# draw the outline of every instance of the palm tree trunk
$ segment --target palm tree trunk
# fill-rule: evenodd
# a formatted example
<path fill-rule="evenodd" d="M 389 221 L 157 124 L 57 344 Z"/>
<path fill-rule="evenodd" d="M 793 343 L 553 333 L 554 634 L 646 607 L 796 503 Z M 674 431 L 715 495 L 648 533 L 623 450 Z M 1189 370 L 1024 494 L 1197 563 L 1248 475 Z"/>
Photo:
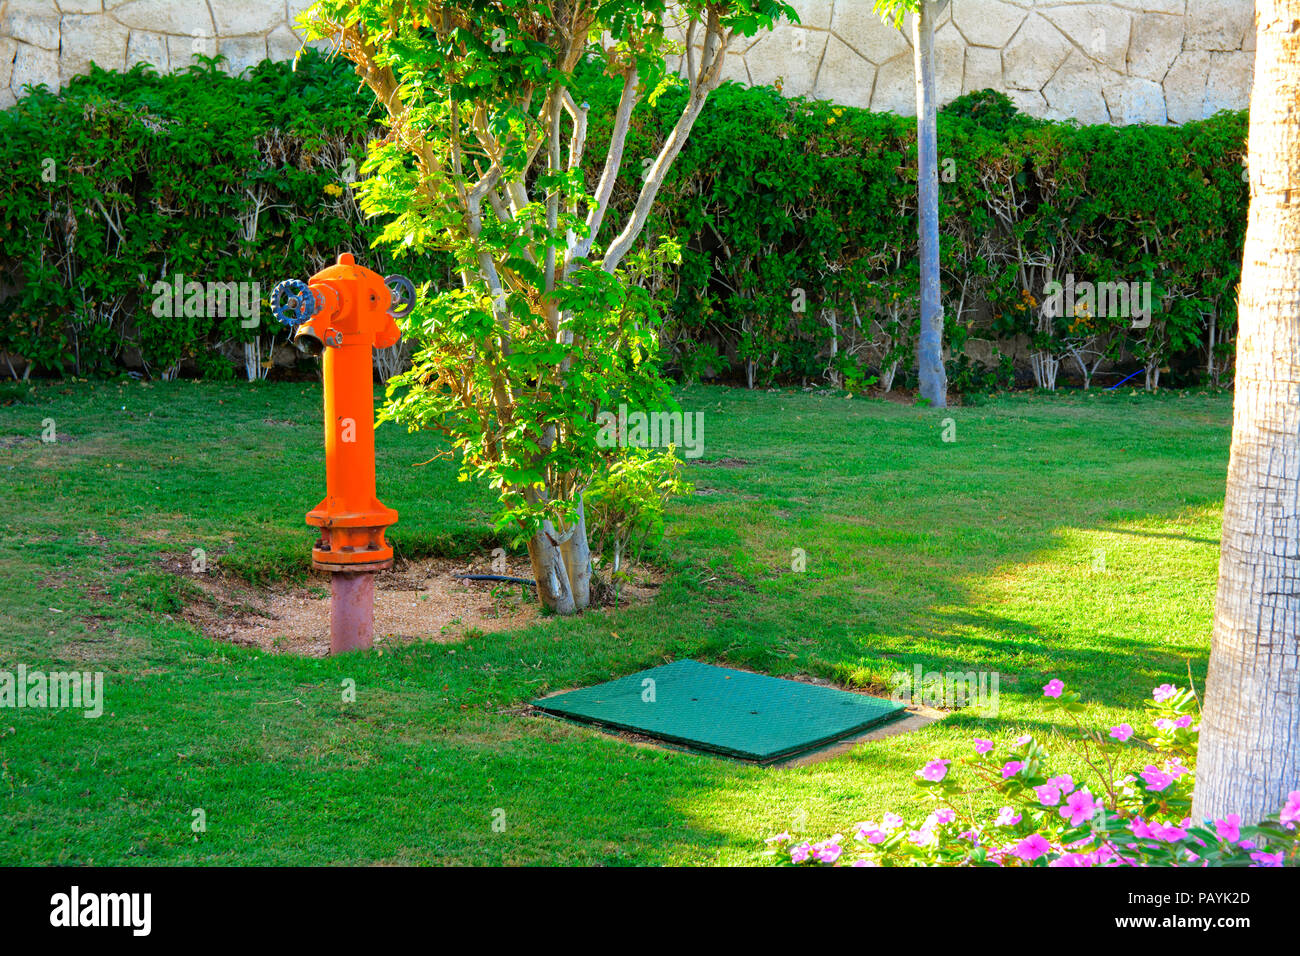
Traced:
<path fill-rule="evenodd" d="M 1233 434 L 1224 512 L 1218 592 L 1193 806 L 1193 818 L 1220 817 L 1234 811 L 1250 822 L 1278 811 L 1289 791 L 1300 788 L 1300 106 L 1300 0 L 1259 0 L 1257 7 L 1257 54 L 1249 124 L 1250 203 L 1241 286 Z"/>

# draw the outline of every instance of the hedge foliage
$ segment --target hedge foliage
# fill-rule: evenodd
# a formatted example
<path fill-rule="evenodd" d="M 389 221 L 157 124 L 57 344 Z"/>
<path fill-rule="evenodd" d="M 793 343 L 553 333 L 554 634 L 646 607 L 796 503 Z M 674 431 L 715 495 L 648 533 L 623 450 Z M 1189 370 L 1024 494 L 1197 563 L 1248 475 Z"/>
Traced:
<path fill-rule="evenodd" d="M 266 62 L 243 78 L 231 77 L 212 59 L 199 58 L 187 71 L 161 77 L 143 65 L 123 74 L 95 69 L 57 94 L 40 87 L 0 116 L 0 165 L 7 188 L 0 192 L 0 350 L 29 360 L 39 372 L 83 375 L 121 371 L 129 361 L 155 376 L 172 377 L 187 359 L 205 375 L 230 376 L 232 346 L 249 345 L 268 358 L 279 330 L 266 305 L 271 285 L 281 278 L 310 276 L 344 249 L 365 253 L 373 227 L 363 223 L 348 185 L 364 157 L 371 105 L 347 71 L 309 51 L 294 72 L 291 64 Z M 207 308 L 182 309 L 179 315 L 157 315 L 154 286 L 183 281 L 258 283 L 259 322 L 254 326 L 242 315 L 212 316 Z"/>
<path fill-rule="evenodd" d="M 368 248 L 379 226 L 362 220 L 347 186 L 372 131 L 372 106 L 346 65 L 308 52 L 297 66 L 267 63 L 236 79 L 201 57 L 187 72 L 159 77 L 143 66 L 126 73 L 92 72 L 56 95 L 40 88 L 0 115 L 0 234 L 0 351 L 30 360 L 41 373 L 113 373 L 130 361 L 154 375 L 173 376 L 187 358 L 205 375 L 232 374 L 232 345 L 268 354 L 277 333 L 264 303 L 260 325 L 246 329 L 238 316 L 155 316 L 153 284 L 179 274 L 202 281 L 258 281 L 264 298 L 278 278 L 311 274 L 346 248 L 422 281 L 449 282 L 447 264 L 431 257 L 397 263 Z M 1085 380 L 1106 362 L 1145 369 L 1148 387 L 1169 367 L 1190 378 L 1220 380 L 1229 365 L 1248 192 L 1242 168 L 1247 116 L 1232 111 L 1179 127 L 1086 127 L 1025 117 L 1002 95 L 986 91 L 956 100 L 940 113 L 942 258 L 950 380 L 961 389 L 1009 381 L 1010 358 L 979 363 L 964 356 L 969 338 L 993 340 L 1002 352 L 1028 356 L 1035 382 L 1051 387 L 1059 369 Z M 666 183 L 646 237 L 673 235 L 685 246 L 681 269 L 655 278 L 669 305 L 664 346 L 683 378 L 721 375 L 753 384 L 828 381 L 848 387 L 907 383 L 916 331 L 915 120 L 728 84 L 715 92 Z M 641 160 L 653 156 L 680 105 L 671 91 L 637 111 L 613 218 L 631 206 Z M 1150 324 L 1089 301 L 1051 314 L 1043 305 L 1064 277 L 1102 289 L 1150 282 Z M 586 79 L 591 110 L 588 182 L 595 183 L 618 90 L 594 73 Z"/>
<path fill-rule="evenodd" d="M 1101 362 L 1132 362 L 1145 369 L 1150 387 L 1170 364 L 1219 379 L 1230 360 L 1248 196 L 1243 160 L 1247 115 L 1229 111 L 1182 127 L 1084 127 L 1019 115 L 1004 95 L 985 90 L 952 102 L 939 116 L 942 273 L 950 379 L 968 387 L 1007 368 L 982 371 L 961 357 L 972 335 L 1033 355 L 1038 384 L 1051 387 L 1057 364 L 1088 378 Z M 686 245 L 681 273 L 666 279 L 672 299 L 671 343 L 686 374 L 730 367 L 755 383 L 829 376 L 848 385 L 870 372 L 887 385 L 894 376 L 910 374 L 918 325 L 915 119 L 782 97 L 774 89 L 729 86 L 716 91 L 665 186 L 651 233 L 677 235 Z M 1049 282 L 1068 276 L 1077 284 L 1150 283 L 1151 322 L 1081 306 L 1044 316 Z M 642 123 L 628 155 L 645 155 L 662 134 L 663 122 Z"/>

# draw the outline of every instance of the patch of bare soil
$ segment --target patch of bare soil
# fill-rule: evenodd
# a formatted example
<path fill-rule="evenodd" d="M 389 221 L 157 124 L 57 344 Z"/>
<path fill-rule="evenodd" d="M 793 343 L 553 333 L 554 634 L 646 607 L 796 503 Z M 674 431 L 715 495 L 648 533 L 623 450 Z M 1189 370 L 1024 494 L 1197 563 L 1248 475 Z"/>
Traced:
<path fill-rule="evenodd" d="M 894 389 L 888 392 L 884 392 L 877 389 L 870 392 L 871 397 L 887 401 L 896 404 L 911 406 L 916 404 L 919 392 L 914 389 Z M 961 407 L 964 403 L 962 394 L 953 390 L 946 393 L 946 402 L 948 407 Z"/>
<path fill-rule="evenodd" d="M 486 632 L 507 632 L 529 626 L 542 612 L 531 584 L 465 580 L 461 574 L 492 574 L 529 579 L 533 573 L 527 558 L 510 557 L 504 570 L 492 570 L 485 562 L 436 558 L 407 563 L 376 575 L 374 625 L 376 647 L 424 641 L 452 643 Z M 259 588 L 237 580 L 214 575 L 185 574 L 202 592 L 202 597 L 187 606 L 182 616 L 210 637 L 271 652 L 323 657 L 329 653 L 329 575 L 314 573 L 307 586 Z M 638 568 L 620 593 L 620 605 L 647 601 L 656 593 L 664 577 L 653 568 Z M 186 566 L 178 561 L 172 570 L 186 574 Z"/>
<path fill-rule="evenodd" d="M 754 461 L 733 457 L 724 457 L 719 459 L 709 460 L 702 460 L 697 463 L 704 465 L 729 468 L 739 468 L 753 465 Z"/>
<path fill-rule="evenodd" d="M 74 437 L 61 433 L 56 433 L 53 439 L 47 440 L 37 436 L 16 435 L 6 436 L 0 436 L 0 448 L 11 448 L 42 444 L 67 443 L 75 441 Z"/>

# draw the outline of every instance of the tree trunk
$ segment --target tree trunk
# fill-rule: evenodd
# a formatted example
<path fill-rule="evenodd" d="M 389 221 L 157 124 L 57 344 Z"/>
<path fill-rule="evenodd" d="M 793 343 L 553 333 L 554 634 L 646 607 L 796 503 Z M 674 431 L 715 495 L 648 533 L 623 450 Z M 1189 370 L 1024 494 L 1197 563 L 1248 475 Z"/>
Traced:
<path fill-rule="evenodd" d="M 1217 315 L 1217 310 L 1211 310 L 1209 314 L 1209 320 L 1207 342 L 1207 380 L 1212 386 L 1217 387 L 1219 383 L 1219 377 L 1215 362 Z"/>
<path fill-rule="evenodd" d="M 837 365 L 839 337 L 837 314 L 835 310 L 830 310 L 827 316 L 831 332 L 829 376 L 830 385 L 835 388 L 840 388 L 842 384 L 842 376 Z"/>
<path fill-rule="evenodd" d="M 921 326 L 917 349 L 920 393 L 933 407 L 945 407 L 947 384 L 942 358 L 943 311 L 940 296 L 938 206 L 937 109 L 935 90 L 934 41 L 935 20 L 948 0 L 923 0 L 918 13 L 913 16 L 913 41 L 917 104 L 918 142 L 918 205 L 920 272 L 920 312 Z"/>
<path fill-rule="evenodd" d="M 560 615 L 573 615 L 587 608 L 590 602 L 591 557 L 585 520 L 585 506 L 580 496 L 576 522 L 570 529 L 559 533 L 551 521 L 544 521 L 539 531 L 527 543 L 539 599 L 544 607 Z"/>
<path fill-rule="evenodd" d="M 579 610 L 575 601 L 569 574 L 564 557 L 564 546 L 551 521 L 546 521 L 528 542 L 528 549 L 539 599 L 543 606 L 555 613 L 566 616 L 575 614 Z"/>
<path fill-rule="evenodd" d="M 585 521 L 585 508 L 583 500 L 579 495 L 577 521 L 571 534 L 561 547 L 561 551 L 568 573 L 569 584 L 576 610 L 580 611 L 588 607 L 590 600 L 591 557 Z"/>
<path fill-rule="evenodd" d="M 1147 363 L 1144 367 L 1144 386 L 1146 391 L 1151 392 L 1156 391 L 1159 386 L 1160 366 L 1159 362 Z"/>
<path fill-rule="evenodd" d="M 1288 792 L 1300 788 L 1300 108 L 1300 0 L 1259 0 L 1257 11 L 1257 53 L 1249 123 L 1249 167 L 1251 194 L 1241 285 L 1233 434 L 1224 512 L 1218 592 L 1193 806 L 1194 819 L 1240 813 L 1246 823 L 1279 811 Z"/>

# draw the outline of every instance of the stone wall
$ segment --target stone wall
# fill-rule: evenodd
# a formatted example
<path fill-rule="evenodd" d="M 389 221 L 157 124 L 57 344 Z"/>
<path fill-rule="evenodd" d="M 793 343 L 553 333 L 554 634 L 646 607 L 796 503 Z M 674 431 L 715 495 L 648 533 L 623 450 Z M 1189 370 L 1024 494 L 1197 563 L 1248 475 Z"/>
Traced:
<path fill-rule="evenodd" d="M 936 70 L 940 104 L 971 90 L 991 88 L 1005 91 L 1022 110 L 1037 116 L 1091 123 L 1180 123 L 1248 105 L 1254 55 L 1254 3 L 1250 0 L 950 0 L 936 30 Z M 801 16 L 802 26 L 785 25 L 734 48 L 728 67 L 730 78 L 754 84 L 781 83 L 783 92 L 912 115 L 916 112 L 910 33 L 885 25 L 871 12 L 872 0 L 790 0 Z"/>
<path fill-rule="evenodd" d="M 299 12 L 309 6 L 312 0 L 0 0 L 0 109 L 12 105 L 25 83 L 45 83 L 53 88 L 66 84 L 71 77 L 87 71 L 92 61 L 105 68 L 120 69 L 143 60 L 163 72 L 188 65 L 193 53 L 223 54 L 236 71 L 270 56 L 277 59 L 292 57 L 302 44 L 291 25 Z"/>
<path fill-rule="evenodd" d="M 1253 65 L 1253 0 L 1049 0 L 951 0 L 936 34 L 937 74 L 941 104 L 964 92 L 989 87 L 1005 91 L 1023 110 L 1039 116 L 1076 119 L 1083 123 L 1183 122 L 1247 104 Z M 266 57 L 289 58 L 299 47 L 292 20 L 311 0 L 0 0 L 0 108 L 10 105 L 25 83 L 43 82 L 56 87 L 94 63 L 118 68 L 144 60 L 164 70 L 187 64 L 192 52 L 223 53 L 236 70 Z M 915 113 L 911 45 L 906 33 L 882 24 L 871 11 L 871 0 L 792 0 L 803 21 L 736 44 L 727 66 L 730 78 L 753 84 L 780 83 L 784 92 L 907 114 Z"/>

